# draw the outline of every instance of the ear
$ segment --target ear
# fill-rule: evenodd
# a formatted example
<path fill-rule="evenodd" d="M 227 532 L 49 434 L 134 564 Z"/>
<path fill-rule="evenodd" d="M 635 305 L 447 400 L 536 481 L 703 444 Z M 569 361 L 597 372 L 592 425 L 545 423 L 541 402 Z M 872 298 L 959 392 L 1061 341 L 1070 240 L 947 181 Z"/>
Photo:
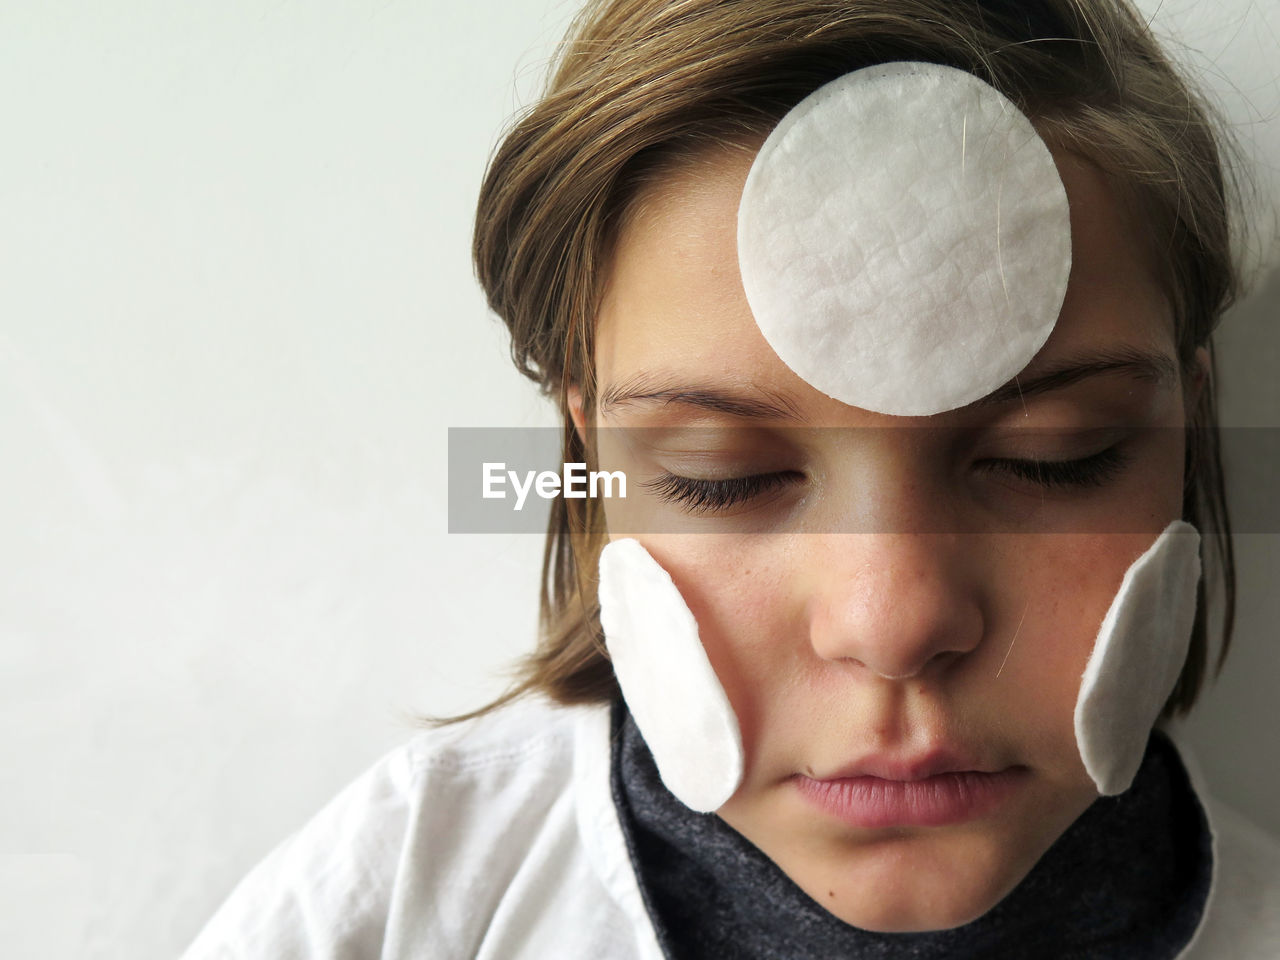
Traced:
<path fill-rule="evenodd" d="M 581 388 L 577 383 L 569 385 L 566 392 L 566 400 L 568 412 L 580 439 L 584 444 L 586 443 L 585 430 L 585 415 L 583 407 L 583 400 Z"/>

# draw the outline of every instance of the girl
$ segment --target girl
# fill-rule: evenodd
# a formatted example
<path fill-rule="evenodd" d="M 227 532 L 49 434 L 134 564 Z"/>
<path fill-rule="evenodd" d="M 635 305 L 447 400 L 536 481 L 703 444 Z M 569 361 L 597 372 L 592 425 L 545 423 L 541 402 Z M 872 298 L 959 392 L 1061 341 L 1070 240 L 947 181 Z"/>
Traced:
<path fill-rule="evenodd" d="M 563 460 L 620 471 L 631 481 L 627 498 L 554 500 L 546 555 L 541 638 L 519 685 L 499 703 L 413 740 L 355 783 L 247 877 L 186 956 L 579 957 L 1274 957 L 1280 950 L 1280 849 L 1205 795 L 1168 726 L 1194 704 L 1208 666 L 1212 583 L 1229 633 L 1233 581 L 1216 431 L 1210 333 L 1237 288 L 1220 151 L 1201 107 L 1121 0 L 775 0 L 612 0 L 589 4 L 573 27 L 545 96 L 511 131 L 493 158 L 478 204 L 474 259 L 492 307 L 510 327 L 515 364 L 557 398 L 565 418 Z M 968 198 L 952 201 L 939 171 L 951 171 Z"/>

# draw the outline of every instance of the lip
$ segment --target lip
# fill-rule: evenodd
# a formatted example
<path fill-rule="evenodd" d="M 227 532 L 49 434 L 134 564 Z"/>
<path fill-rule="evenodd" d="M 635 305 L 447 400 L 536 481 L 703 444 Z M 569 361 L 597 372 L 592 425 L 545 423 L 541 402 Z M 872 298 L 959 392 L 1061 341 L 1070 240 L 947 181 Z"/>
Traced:
<path fill-rule="evenodd" d="M 942 826 L 975 820 L 996 810 L 1022 785 L 1029 772 L 1025 767 L 984 768 L 982 764 L 968 762 L 947 750 L 936 750 L 920 756 L 899 758 L 884 756 L 869 757 L 826 777 L 797 774 L 793 779 L 802 798 L 830 815 L 857 828 L 876 829 L 906 826 Z"/>
<path fill-rule="evenodd" d="M 919 781 L 943 774 L 965 772 L 992 773 L 1002 769 L 999 765 L 986 764 L 966 758 L 960 751 L 940 746 L 915 755 L 901 755 L 879 754 L 866 757 L 831 773 L 811 778 L 820 781 L 844 780 L 866 777 L 897 781 Z"/>

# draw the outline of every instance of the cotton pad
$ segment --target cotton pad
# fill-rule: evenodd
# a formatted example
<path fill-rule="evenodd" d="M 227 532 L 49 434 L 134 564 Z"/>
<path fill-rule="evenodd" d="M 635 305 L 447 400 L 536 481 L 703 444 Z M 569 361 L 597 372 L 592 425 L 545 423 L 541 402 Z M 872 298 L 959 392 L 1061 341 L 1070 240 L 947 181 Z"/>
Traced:
<path fill-rule="evenodd" d="M 743 773 L 743 751 L 737 718 L 701 644 L 696 621 L 670 576 L 637 540 L 621 538 L 606 545 L 599 558 L 600 618 L 613 668 L 626 703 L 653 757 L 664 784 L 683 804 L 698 812 L 712 812 L 724 804 L 736 790 Z"/>
<path fill-rule="evenodd" d="M 1085 767 L 1102 795 L 1113 795 L 1128 789 L 1143 758 L 1148 736 L 1179 676 L 1189 645 L 1196 606 L 1196 590 L 1200 575 L 1199 536 L 1194 527 L 1180 520 L 1170 524 L 1150 547 L 1129 567 L 1103 621 L 1084 673 L 1074 715 L 1076 739 Z"/>
<path fill-rule="evenodd" d="M 1050 152 L 1026 115 L 993 87 L 968 72 L 932 63 L 894 62 L 857 70 L 822 86 L 786 114 L 761 147 L 746 180 L 738 211 L 737 234 L 739 266 L 748 304 L 767 342 L 794 372 L 823 393 L 854 406 L 889 415 L 930 415 L 967 404 L 1003 385 L 1023 369 L 1050 335 L 1065 296 L 1071 256 L 1068 198 Z"/>

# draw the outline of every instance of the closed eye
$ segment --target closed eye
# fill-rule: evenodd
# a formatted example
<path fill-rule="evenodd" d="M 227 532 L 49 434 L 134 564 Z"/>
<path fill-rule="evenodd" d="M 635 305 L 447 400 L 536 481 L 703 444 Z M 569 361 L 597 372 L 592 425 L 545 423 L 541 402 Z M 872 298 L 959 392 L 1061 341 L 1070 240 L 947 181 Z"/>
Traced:
<path fill-rule="evenodd" d="M 977 461 L 977 465 L 984 471 L 1003 473 L 1050 489 L 1073 489 L 1103 486 L 1118 476 L 1130 460 L 1129 456 L 1121 452 L 1118 446 L 1112 446 L 1088 457 L 1068 460 L 1047 460 L 1004 458 L 994 458 Z"/>
<path fill-rule="evenodd" d="M 748 501 L 802 479 L 804 475 L 796 471 L 778 472 L 737 477 L 713 479 L 692 478 L 669 473 L 641 483 L 665 501 L 677 504 L 694 513 L 722 510 Z"/>
<path fill-rule="evenodd" d="M 772 473 L 713 479 L 696 478 L 666 473 L 641 484 L 665 501 L 676 504 L 693 513 L 710 513 L 739 505 L 803 479 L 805 475 L 797 471 L 781 471 Z M 1067 460 L 1045 460 L 1022 458 L 990 458 L 978 461 L 977 466 L 985 472 L 1000 473 L 1050 489 L 1068 490 L 1103 486 L 1119 475 L 1130 460 L 1116 445 L 1087 457 Z"/>

